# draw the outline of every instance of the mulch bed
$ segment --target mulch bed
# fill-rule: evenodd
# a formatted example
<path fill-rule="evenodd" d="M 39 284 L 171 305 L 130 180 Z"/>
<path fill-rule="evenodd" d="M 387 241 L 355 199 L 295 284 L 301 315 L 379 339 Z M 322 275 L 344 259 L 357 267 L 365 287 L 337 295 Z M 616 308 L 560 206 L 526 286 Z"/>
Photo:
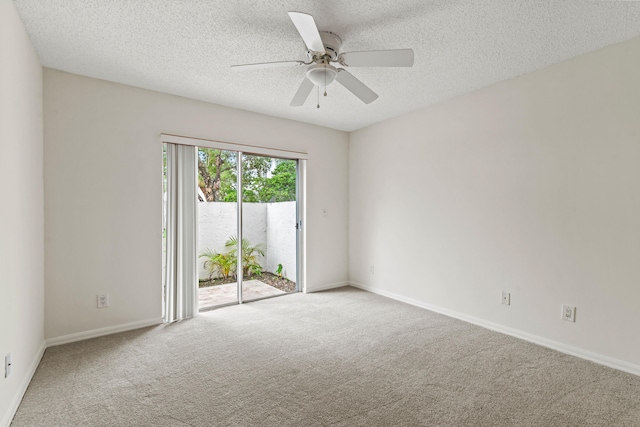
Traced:
<path fill-rule="evenodd" d="M 245 277 L 244 280 L 257 280 L 270 285 L 284 292 L 291 292 L 295 291 L 295 282 L 268 272 L 264 272 L 260 274 L 256 274 L 249 277 Z M 219 278 L 208 280 L 201 280 L 199 283 L 199 287 L 207 287 L 230 283 L 236 283 L 236 279 L 234 278 L 225 279 Z"/>

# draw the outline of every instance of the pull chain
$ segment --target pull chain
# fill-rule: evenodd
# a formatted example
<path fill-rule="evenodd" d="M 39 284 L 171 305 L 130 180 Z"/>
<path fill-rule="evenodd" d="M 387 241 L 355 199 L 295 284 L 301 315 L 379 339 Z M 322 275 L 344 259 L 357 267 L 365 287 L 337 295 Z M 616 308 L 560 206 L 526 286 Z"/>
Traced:
<path fill-rule="evenodd" d="M 318 98 L 317 106 L 318 110 L 320 108 L 319 99 L 320 99 L 319 96 L 319 86 L 315 86 L 317 87 L 317 100 Z"/>
<path fill-rule="evenodd" d="M 326 98 L 327 94 L 326 89 L 327 85 L 326 81 L 327 77 L 326 70 L 326 63 L 324 66 L 325 72 L 324 71 L 325 86 L 324 95 Z"/>

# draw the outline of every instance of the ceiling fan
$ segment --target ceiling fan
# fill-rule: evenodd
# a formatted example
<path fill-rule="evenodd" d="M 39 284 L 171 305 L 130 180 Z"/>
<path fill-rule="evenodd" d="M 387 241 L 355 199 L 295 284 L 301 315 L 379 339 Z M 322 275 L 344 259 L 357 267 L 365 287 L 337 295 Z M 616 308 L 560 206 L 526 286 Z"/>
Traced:
<path fill-rule="evenodd" d="M 308 14 L 299 12 L 288 12 L 289 16 L 300 34 L 307 48 L 308 62 L 300 61 L 284 61 L 235 65 L 231 67 L 235 69 L 246 69 L 269 68 L 293 66 L 306 67 L 305 77 L 291 102 L 289 106 L 302 106 L 305 102 L 314 87 L 325 87 L 324 96 L 326 96 L 326 86 L 331 84 L 334 80 L 341 84 L 367 105 L 378 98 L 377 94 L 345 69 L 345 67 L 411 67 L 414 62 L 414 53 L 412 49 L 402 49 L 350 52 L 341 52 L 342 39 L 337 35 L 328 31 L 319 31 L 312 16 Z"/>

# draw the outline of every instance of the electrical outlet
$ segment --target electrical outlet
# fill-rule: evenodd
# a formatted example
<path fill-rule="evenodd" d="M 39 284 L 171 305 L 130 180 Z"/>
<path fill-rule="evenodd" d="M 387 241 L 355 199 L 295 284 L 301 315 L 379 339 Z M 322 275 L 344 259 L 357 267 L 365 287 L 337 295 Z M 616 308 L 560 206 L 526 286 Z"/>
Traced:
<path fill-rule="evenodd" d="M 502 291 L 501 296 L 501 303 L 504 305 L 510 305 L 510 293 L 508 292 Z"/>
<path fill-rule="evenodd" d="M 97 297 L 97 307 L 100 308 L 105 308 L 109 306 L 109 295 L 107 294 L 99 294 Z"/>
<path fill-rule="evenodd" d="M 374 265 L 370 265 L 369 269 L 370 275 L 374 275 L 375 272 Z"/>
<path fill-rule="evenodd" d="M 563 304 L 562 307 L 562 312 L 561 316 L 562 320 L 568 321 L 571 322 L 575 322 L 575 319 L 576 307 Z"/>
<path fill-rule="evenodd" d="M 8 378 L 11 374 L 11 369 L 12 365 L 11 358 L 11 353 L 8 353 L 5 357 L 5 378 Z"/>

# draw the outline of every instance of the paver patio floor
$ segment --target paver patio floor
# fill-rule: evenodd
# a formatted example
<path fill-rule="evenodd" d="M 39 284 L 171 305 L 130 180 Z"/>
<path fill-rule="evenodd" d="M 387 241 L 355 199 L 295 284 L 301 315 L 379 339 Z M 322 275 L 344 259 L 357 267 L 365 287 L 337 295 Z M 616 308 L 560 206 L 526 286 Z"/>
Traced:
<path fill-rule="evenodd" d="M 198 305 L 199 309 L 207 308 L 215 306 L 237 302 L 237 283 L 227 284 L 198 288 Z M 243 282 L 243 301 L 247 301 L 277 295 L 286 293 L 274 287 L 257 280 L 248 280 Z"/>

